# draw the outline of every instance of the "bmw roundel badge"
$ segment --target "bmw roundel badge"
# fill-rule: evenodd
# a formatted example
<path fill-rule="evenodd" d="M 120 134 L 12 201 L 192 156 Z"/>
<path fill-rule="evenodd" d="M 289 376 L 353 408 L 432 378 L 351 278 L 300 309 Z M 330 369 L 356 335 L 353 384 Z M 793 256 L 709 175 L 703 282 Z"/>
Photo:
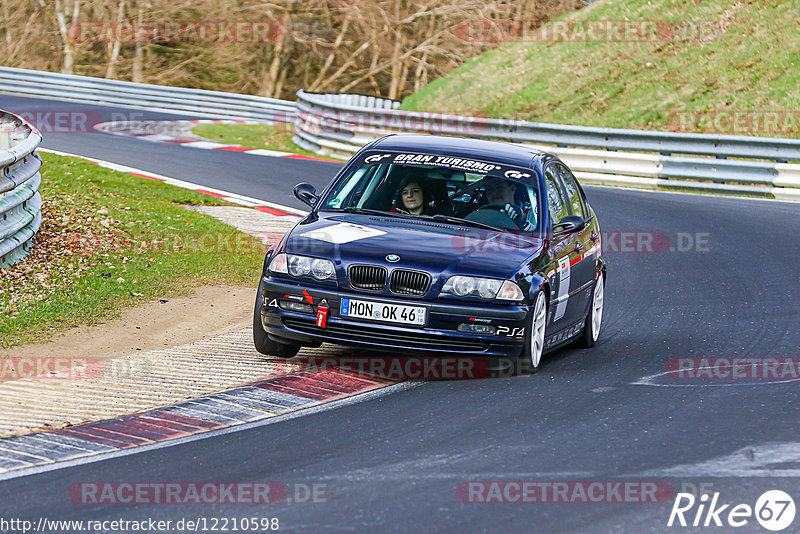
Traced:
<path fill-rule="evenodd" d="M 400 257 L 398 255 L 394 254 L 390 254 L 386 256 L 386 260 L 393 263 L 399 261 L 400 259 Z"/>

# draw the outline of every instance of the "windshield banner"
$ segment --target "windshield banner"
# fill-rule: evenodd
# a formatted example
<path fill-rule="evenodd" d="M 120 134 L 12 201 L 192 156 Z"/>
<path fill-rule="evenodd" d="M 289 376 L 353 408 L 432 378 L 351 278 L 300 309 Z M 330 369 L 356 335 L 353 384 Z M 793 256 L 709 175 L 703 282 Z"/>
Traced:
<path fill-rule="evenodd" d="M 455 170 L 516 180 L 525 180 L 533 176 L 533 171 L 529 169 L 523 169 L 500 164 L 453 156 L 428 154 L 387 152 L 364 153 L 359 164 L 396 164 L 434 167 Z"/>

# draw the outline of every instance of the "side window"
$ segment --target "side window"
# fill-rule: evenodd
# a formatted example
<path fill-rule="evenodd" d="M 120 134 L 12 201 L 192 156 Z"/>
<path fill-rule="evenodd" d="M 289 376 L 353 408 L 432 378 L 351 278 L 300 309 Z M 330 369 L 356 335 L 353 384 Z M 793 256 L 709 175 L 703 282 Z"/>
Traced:
<path fill-rule="evenodd" d="M 559 165 L 558 170 L 566 191 L 569 204 L 573 215 L 578 215 L 585 219 L 586 217 L 586 212 L 583 206 L 582 196 L 580 190 L 574 177 L 570 171 L 564 167 Z"/>
<path fill-rule="evenodd" d="M 545 170 L 545 181 L 547 201 L 549 213 L 552 220 L 552 224 L 554 225 L 561 221 L 564 217 L 568 216 L 569 212 L 563 192 L 559 185 L 554 165 L 550 165 Z"/>

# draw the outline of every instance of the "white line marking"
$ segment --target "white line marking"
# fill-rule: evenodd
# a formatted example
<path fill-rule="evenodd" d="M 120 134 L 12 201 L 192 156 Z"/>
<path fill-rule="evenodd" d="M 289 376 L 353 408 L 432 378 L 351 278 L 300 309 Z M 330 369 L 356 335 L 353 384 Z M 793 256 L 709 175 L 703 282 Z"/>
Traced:
<path fill-rule="evenodd" d="M 224 200 L 251 207 L 254 206 L 263 206 L 284 211 L 301 216 L 305 216 L 309 212 L 287 206 L 214 188 L 182 180 L 127 166 L 76 154 L 68 153 L 50 149 L 38 148 L 39 152 L 51 153 L 57 155 L 82 159 L 110 169 L 128 173 L 135 173 L 153 177 L 161 180 L 165 183 L 186 189 L 195 190 L 199 189 L 224 196 Z"/>
<path fill-rule="evenodd" d="M 648 470 L 635 475 L 662 477 L 800 477 L 800 468 L 794 467 L 800 460 L 800 443 L 794 442 L 779 442 L 751 446 L 743 448 L 729 454 L 694 463 L 679 464 L 671 467 Z"/>
<path fill-rule="evenodd" d="M 178 445 L 204 439 L 265 426 L 370 400 L 394 393 L 416 388 L 426 383 L 425 381 L 407 381 L 373 390 L 308 408 L 302 408 L 288 413 L 266 418 L 221 429 L 213 430 L 171 440 L 125 449 L 99 453 L 91 456 L 28 468 L 22 468 L 0 474 L 0 480 L 7 480 L 96 462 Z"/>
<path fill-rule="evenodd" d="M 645 376 L 629 383 L 632 385 L 636 385 L 660 387 L 719 387 L 742 386 L 753 386 L 775 384 L 780 384 L 792 382 L 800 380 L 800 378 L 795 378 L 783 380 L 769 381 L 764 381 L 756 379 L 752 379 L 749 381 L 718 383 L 675 384 L 671 384 L 653 383 L 654 380 L 660 377 L 679 372 L 681 370 L 671 370 Z M 714 367 L 699 367 L 694 370 L 707 369 L 714 369 Z M 688 379 L 691 380 L 704 380 L 702 379 Z"/>
<path fill-rule="evenodd" d="M 186 147 L 190 147 L 204 149 L 218 149 L 224 147 L 233 147 L 239 145 L 222 144 L 214 142 L 208 141 L 191 141 L 193 142 L 182 143 L 178 146 Z M 162 136 L 162 139 L 172 139 L 172 136 Z M 154 139 L 148 139 L 151 140 L 156 140 Z"/>
<path fill-rule="evenodd" d="M 775 203 L 780 203 L 797 207 L 798 201 L 784 200 L 771 198 L 755 197 L 746 197 L 714 193 L 710 192 L 696 193 L 688 191 L 680 191 L 658 190 L 642 189 L 631 186 L 625 186 L 603 185 L 591 184 L 581 185 L 585 188 L 596 188 L 609 189 L 628 190 L 643 193 L 648 193 L 674 195 L 689 195 L 695 197 L 712 197 L 720 199 L 737 200 L 745 202 L 759 201 Z"/>
<path fill-rule="evenodd" d="M 277 151 L 265 149 L 253 149 L 251 150 L 243 151 L 242 153 L 251 155 L 264 156 L 277 157 L 281 157 L 295 154 L 288 152 Z"/>
<path fill-rule="evenodd" d="M 369 469 L 361 469 L 356 472 L 339 473 L 332 475 L 314 476 L 315 482 L 321 480 L 363 482 L 428 480 L 447 481 L 452 480 L 460 482 L 467 481 L 510 480 L 530 480 L 553 481 L 566 478 L 573 479 L 580 477 L 588 479 L 598 476 L 596 471 L 516 471 L 494 472 L 453 471 L 452 465 L 448 466 L 448 472 L 440 473 L 431 473 L 429 467 L 425 466 L 420 470 L 419 463 L 415 460 L 410 460 L 407 465 L 403 464 L 404 472 L 386 473 L 385 469 L 391 469 L 395 466 L 380 465 Z"/>
<path fill-rule="evenodd" d="M 276 124 L 257 121 L 240 121 L 208 120 L 184 121 L 146 121 L 120 122 L 107 122 L 94 125 L 95 130 L 108 134 L 132 137 L 137 139 L 160 142 L 165 142 L 183 140 L 192 140 L 179 144 L 183 146 L 205 149 L 246 148 L 236 144 L 221 144 L 214 141 L 206 140 L 190 131 L 195 125 L 212 123 L 221 124 L 244 124 L 248 125 L 259 124 Z M 237 150 L 238 153 L 260 156 L 277 157 L 304 157 L 300 154 L 266 149 L 249 149 L 245 150 Z M 155 126 L 167 124 L 180 126 L 184 127 L 183 132 L 178 131 L 171 134 L 153 133 L 144 124 Z M 324 161 L 337 162 L 337 160 L 321 157 L 312 157 L 309 159 Z"/>
<path fill-rule="evenodd" d="M 143 135 L 136 137 L 139 139 L 156 142 L 161 141 L 174 139 L 170 136 L 161 134 L 149 134 L 147 135 Z"/>

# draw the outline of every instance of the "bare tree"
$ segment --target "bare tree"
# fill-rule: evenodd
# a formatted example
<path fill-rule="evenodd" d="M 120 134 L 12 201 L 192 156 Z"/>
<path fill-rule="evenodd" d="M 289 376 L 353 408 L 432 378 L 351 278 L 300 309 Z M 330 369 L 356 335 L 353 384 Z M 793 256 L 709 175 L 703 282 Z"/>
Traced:
<path fill-rule="evenodd" d="M 63 49 L 63 61 L 61 73 L 72 74 L 74 61 L 74 51 L 72 41 L 69 30 L 67 20 L 69 13 L 67 4 L 62 4 L 62 0 L 55 0 L 55 14 L 58 26 L 58 29 L 62 39 Z M 77 22 L 80 10 L 80 0 L 73 0 L 73 6 L 70 23 Z"/>
<path fill-rule="evenodd" d="M 12 22 L 12 18 L 10 14 L 9 4 L 5 1 L 3 4 L 3 22 L 2 29 L 4 33 L 4 38 L 8 46 L 10 46 L 12 42 L 12 36 L 11 32 L 12 28 L 11 24 Z"/>
<path fill-rule="evenodd" d="M 109 41 L 108 39 L 109 54 L 105 78 L 115 78 L 115 68 L 119 55 L 121 44 L 122 25 L 124 21 L 125 0 L 120 0 L 118 7 L 117 22 L 116 26 L 109 26 Z"/>
<path fill-rule="evenodd" d="M 135 49 L 132 70 L 132 81 L 140 84 L 143 80 L 143 73 L 144 51 L 143 36 L 140 31 L 137 31 L 136 36 Z M 142 5 L 137 5 L 138 11 L 137 21 L 140 28 L 144 21 L 144 11 Z"/>
<path fill-rule="evenodd" d="M 299 88 L 314 91 L 353 91 L 400 99 L 499 43 L 465 37 L 458 32 L 459 24 L 489 20 L 544 20 L 584 5 L 583 0 L 302 0 L 124 0 L 3 0 L 2 18 L 6 33 L 0 30 L 0 57 L 8 65 L 146 82 L 292 98 Z M 201 42 L 158 40 L 145 41 L 147 35 L 136 32 L 132 43 L 120 38 L 119 24 L 136 27 L 157 21 L 279 22 L 287 31 L 267 42 Z M 116 29 L 101 39 L 76 39 L 73 25 L 81 24 L 80 16 L 86 21 L 99 21 Z M 62 52 L 54 57 L 52 49 Z"/>

